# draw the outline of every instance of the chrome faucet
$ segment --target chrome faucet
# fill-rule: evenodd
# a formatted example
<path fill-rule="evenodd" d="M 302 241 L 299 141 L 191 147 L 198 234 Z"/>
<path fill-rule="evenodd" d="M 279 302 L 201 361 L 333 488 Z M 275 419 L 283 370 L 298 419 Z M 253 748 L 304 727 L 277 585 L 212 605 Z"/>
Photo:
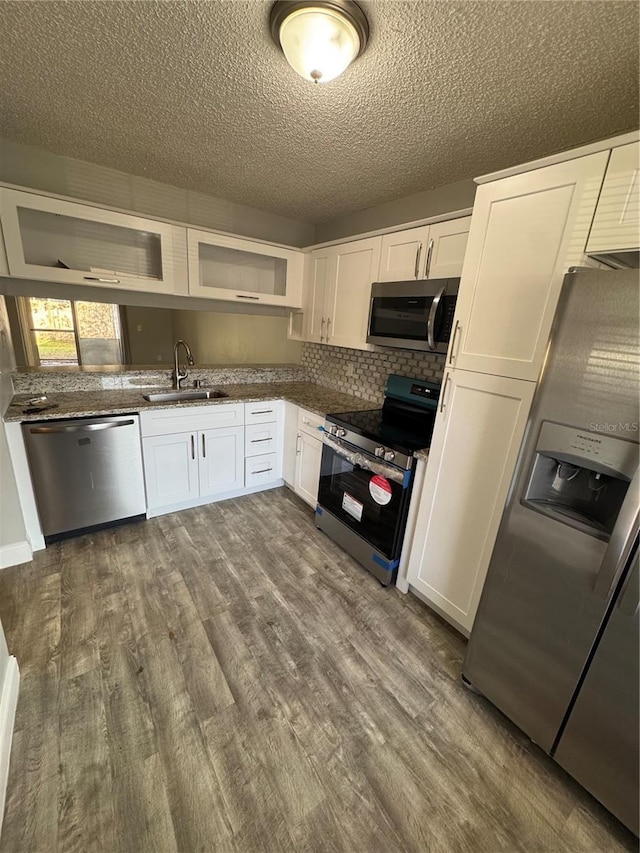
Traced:
<path fill-rule="evenodd" d="M 174 368 L 172 375 L 173 388 L 176 390 L 180 389 L 182 381 L 188 377 L 188 371 L 186 366 L 181 368 L 179 364 L 179 358 L 178 353 L 180 345 L 184 347 L 187 357 L 188 365 L 193 366 L 195 363 L 190 347 L 184 340 L 180 339 L 174 345 Z"/>

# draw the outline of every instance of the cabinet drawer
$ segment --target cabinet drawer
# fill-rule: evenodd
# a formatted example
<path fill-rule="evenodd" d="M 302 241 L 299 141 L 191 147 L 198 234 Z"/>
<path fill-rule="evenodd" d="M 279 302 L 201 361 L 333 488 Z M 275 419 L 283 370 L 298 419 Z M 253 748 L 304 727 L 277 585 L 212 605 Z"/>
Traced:
<path fill-rule="evenodd" d="M 274 453 L 271 453 L 253 457 L 245 460 L 245 486 L 248 488 L 272 482 L 278 478 L 277 463 L 277 455 Z"/>
<path fill-rule="evenodd" d="M 206 406 L 198 406 L 169 409 L 155 409 L 140 412 L 140 420 L 141 432 L 142 436 L 165 435 L 190 430 L 194 431 L 224 427 L 233 427 L 242 426 L 244 422 L 244 407 L 243 403 L 225 404 Z"/>
<path fill-rule="evenodd" d="M 247 425 L 252 424 L 267 423 L 278 419 L 281 405 L 281 401 L 263 401 L 265 402 L 245 403 L 245 422 Z"/>
<path fill-rule="evenodd" d="M 273 453 L 277 452 L 278 425 L 275 421 L 267 424 L 248 424 L 245 430 L 245 456 L 250 457 L 267 453 Z"/>
<path fill-rule="evenodd" d="M 298 416 L 298 430 L 314 437 L 321 440 L 325 421 L 324 417 L 303 409 L 299 409 Z"/>

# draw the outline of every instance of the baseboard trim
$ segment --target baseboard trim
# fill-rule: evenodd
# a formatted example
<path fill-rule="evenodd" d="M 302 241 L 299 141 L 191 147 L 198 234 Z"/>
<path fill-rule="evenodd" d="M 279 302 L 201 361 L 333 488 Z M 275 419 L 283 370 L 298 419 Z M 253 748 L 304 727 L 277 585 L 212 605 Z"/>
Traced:
<path fill-rule="evenodd" d="M 9 769 L 11 748 L 19 688 L 19 670 L 16 658 L 12 656 L 8 662 L 0 699 L 0 836 L 1 834 Z"/>
<path fill-rule="evenodd" d="M 0 547 L 0 570 L 9 567 L 32 561 L 33 557 L 32 549 L 28 541 L 22 541 Z"/>

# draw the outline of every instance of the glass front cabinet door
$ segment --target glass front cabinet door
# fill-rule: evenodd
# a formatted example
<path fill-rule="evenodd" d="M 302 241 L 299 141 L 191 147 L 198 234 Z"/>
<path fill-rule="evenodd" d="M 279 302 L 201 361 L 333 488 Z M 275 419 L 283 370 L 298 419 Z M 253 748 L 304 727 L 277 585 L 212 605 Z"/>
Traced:
<path fill-rule="evenodd" d="M 0 211 L 9 275 L 21 278 L 172 294 L 186 292 L 186 229 L 166 223 L 77 203 L 20 191 L 2 188 L 0 192 Z"/>
<path fill-rule="evenodd" d="M 189 295 L 248 304 L 262 304 L 300 308 L 302 304 L 302 286 L 304 253 L 298 250 L 188 228 L 189 286 Z"/>

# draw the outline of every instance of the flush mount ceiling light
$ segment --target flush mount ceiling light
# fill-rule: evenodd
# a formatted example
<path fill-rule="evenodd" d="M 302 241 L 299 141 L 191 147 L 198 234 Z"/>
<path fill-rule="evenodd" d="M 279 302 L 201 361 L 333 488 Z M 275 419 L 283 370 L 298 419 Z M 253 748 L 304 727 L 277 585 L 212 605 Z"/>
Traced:
<path fill-rule="evenodd" d="M 273 39 L 282 50 L 287 60 L 294 70 L 305 79 L 316 83 L 330 81 L 344 72 L 350 63 L 365 50 L 369 33 L 368 21 L 361 8 L 351 0 L 278 0 L 271 9 L 270 26 Z"/>

